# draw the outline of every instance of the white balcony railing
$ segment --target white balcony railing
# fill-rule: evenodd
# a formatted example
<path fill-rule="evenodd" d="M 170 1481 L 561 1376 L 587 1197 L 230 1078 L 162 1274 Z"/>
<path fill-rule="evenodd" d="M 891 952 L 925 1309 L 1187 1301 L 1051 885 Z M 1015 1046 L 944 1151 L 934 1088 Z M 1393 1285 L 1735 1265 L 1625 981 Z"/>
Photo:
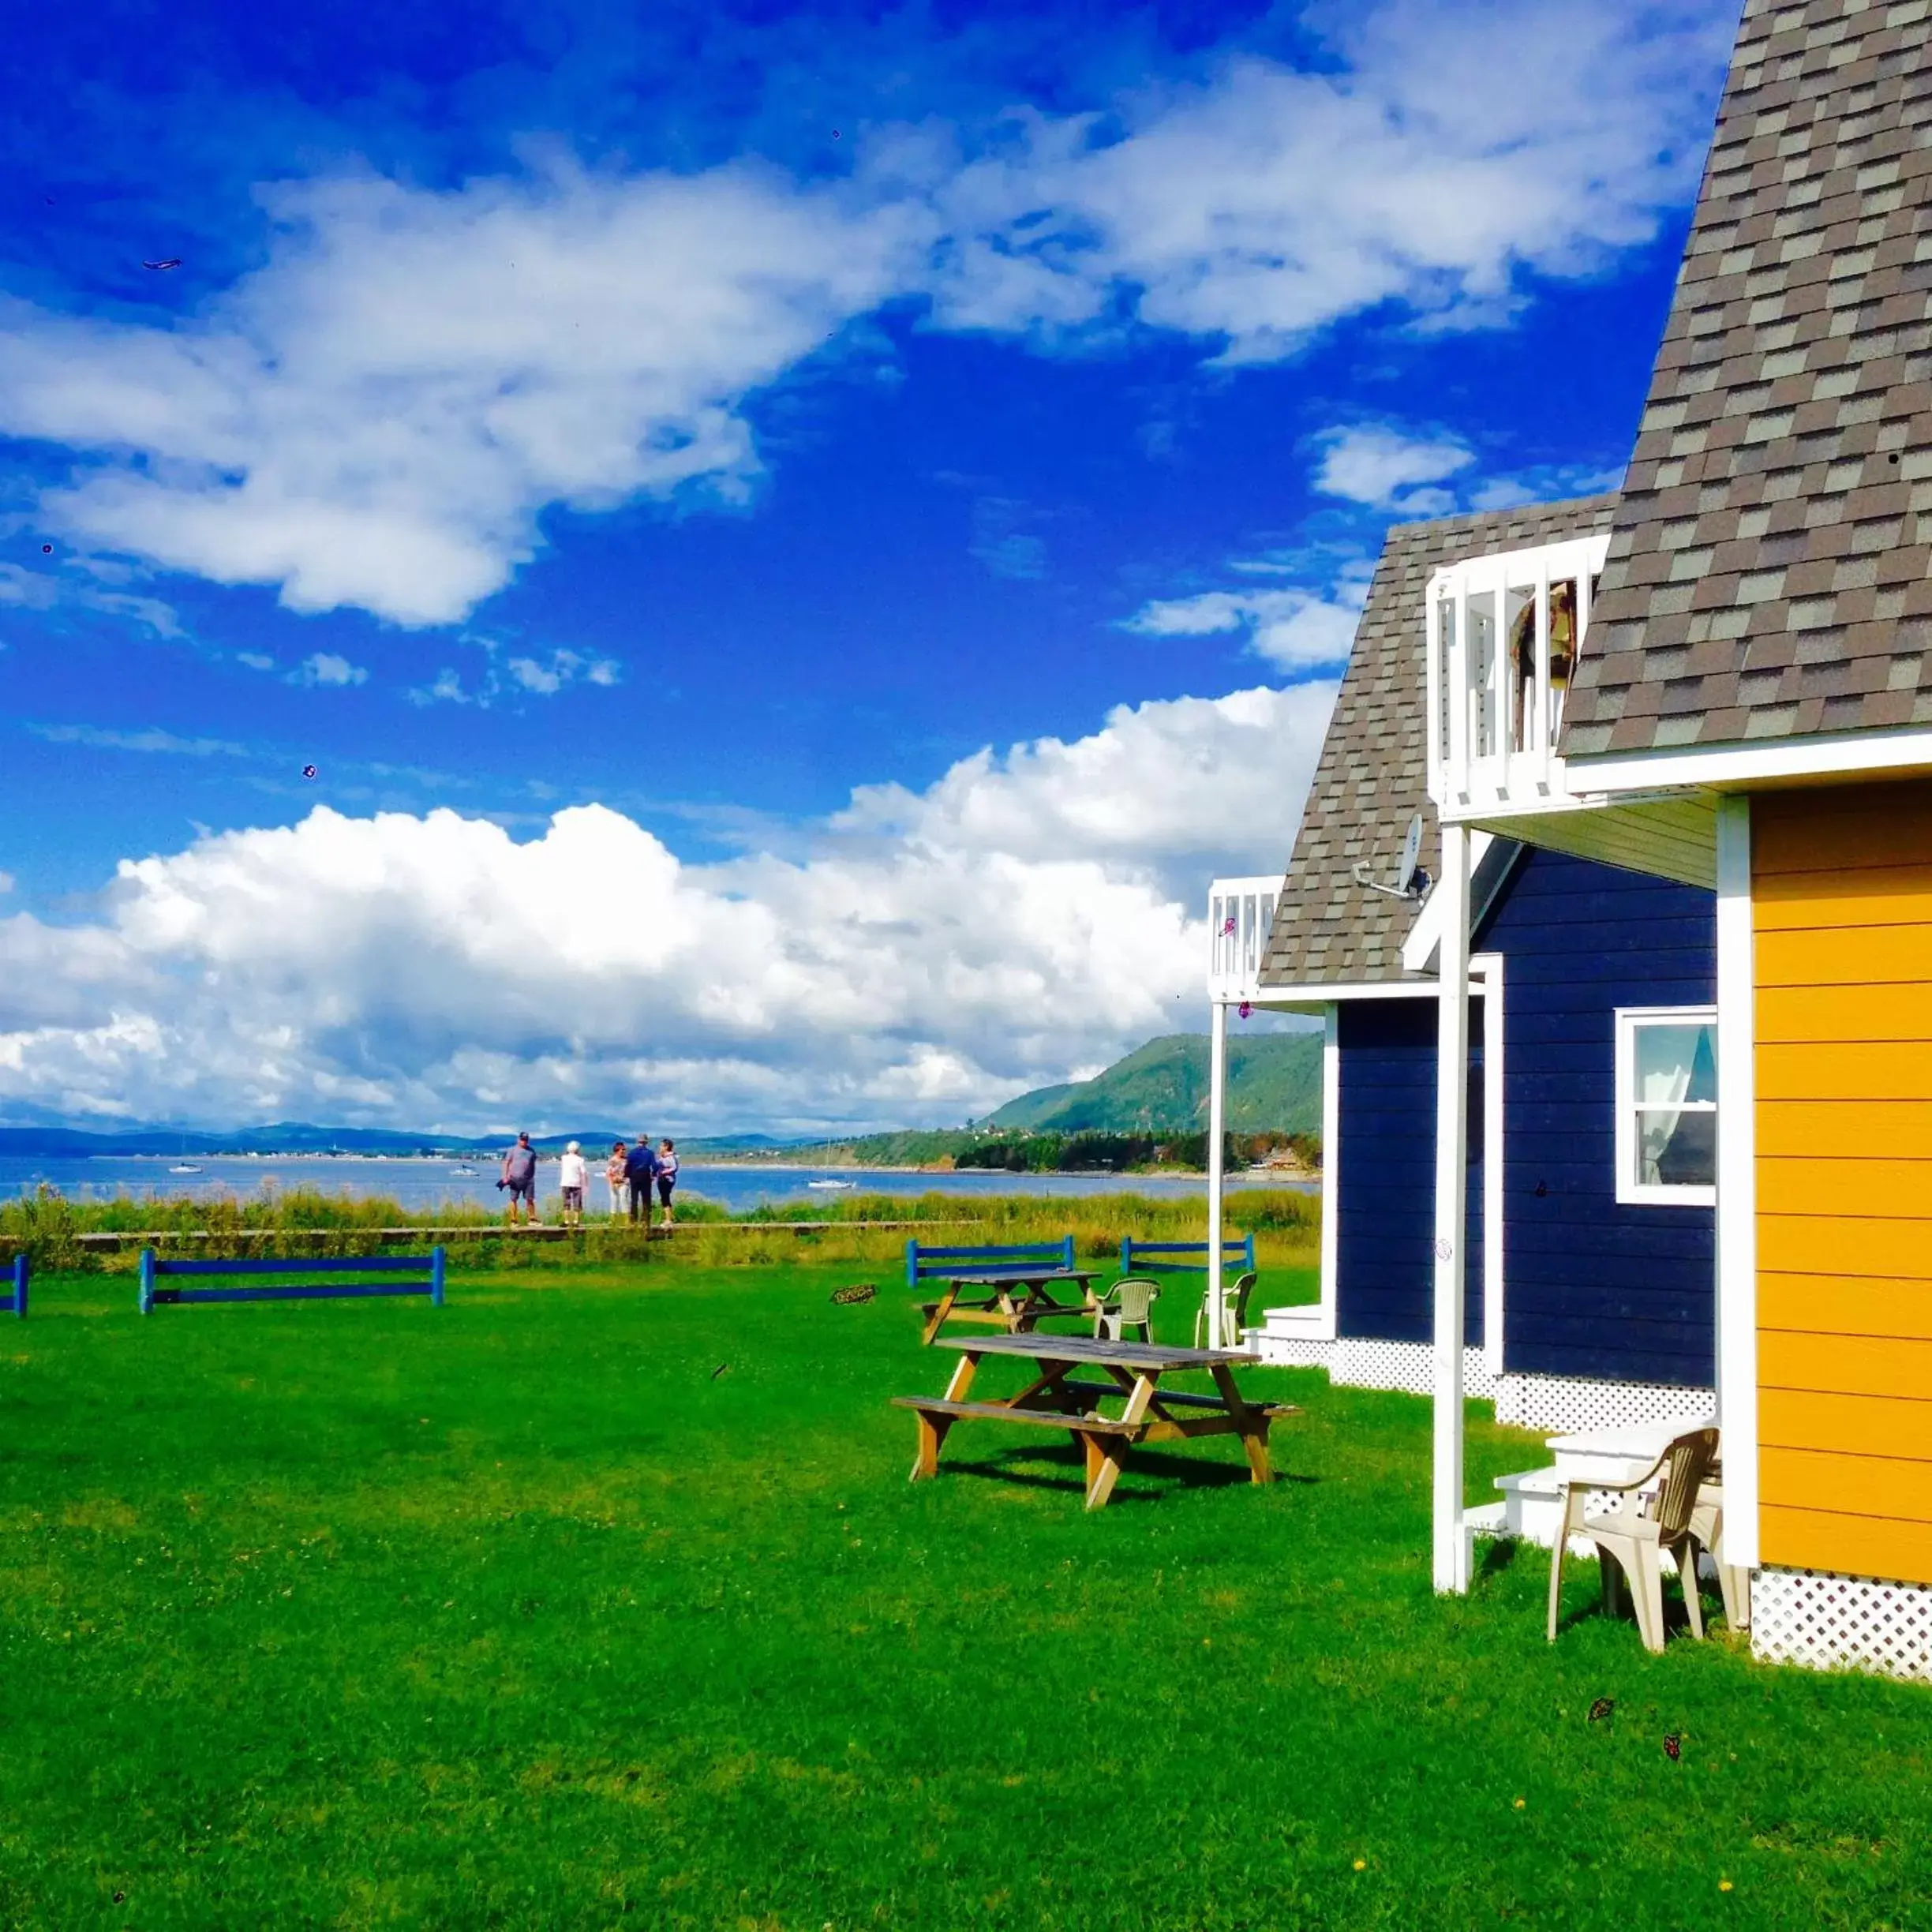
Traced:
<path fill-rule="evenodd" d="M 1208 987 L 1211 1001 L 1237 1001 L 1258 995 L 1259 975 L 1282 881 L 1276 874 L 1256 878 L 1218 879 L 1211 883 L 1209 897 L 1210 957 Z"/>
<path fill-rule="evenodd" d="M 1586 641 L 1594 584 L 1604 566 L 1610 538 L 1606 534 L 1503 554 L 1466 559 L 1436 571 L 1429 583 L 1426 615 L 1430 727 L 1428 781 L 1431 798 L 1449 818 L 1548 808 L 1569 799 L 1557 746 L 1567 692 Z"/>

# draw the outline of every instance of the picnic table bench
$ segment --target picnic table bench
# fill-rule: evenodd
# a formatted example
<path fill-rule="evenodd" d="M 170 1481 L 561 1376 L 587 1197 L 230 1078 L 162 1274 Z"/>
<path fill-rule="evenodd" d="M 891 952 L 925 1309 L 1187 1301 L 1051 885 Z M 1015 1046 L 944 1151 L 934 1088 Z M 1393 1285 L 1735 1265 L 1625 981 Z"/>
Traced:
<path fill-rule="evenodd" d="M 1099 1271 L 1074 1269 L 1056 1264 L 937 1278 L 942 1292 L 938 1301 L 919 1305 L 924 1323 L 921 1342 L 930 1346 L 948 1320 L 997 1328 L 1009 1335 L 1028 1331 L 1040 1320 L 1050 1316 L 1091 1317 L 1099 1308 L 1091 1286 Z M 1069 1287 L 1077 1293 L 1077 1301 L 1058 1299 L 1053 1291 Z"/>
<path fill-rule="evenodd" d="M 941 1449 L 955 1422 L 992 1420 L 1068 1432 L 1084 1451 L 1088 1510 L 1101 1508 L 1110 1499 L 1130 1446 L 1232 1433 L 1241 1437 L 1254 1484 L 1272 1481 L 1268 1439 L 1273 1421 L 1299 1412 L 1293 1404 L 1248 1402 L 1239 1392 L 1232 1371 L 1260 1360 L 1251 1352 L 1174 1347 L 1095 1338 L 1015 1332 L 994 1335 L 945 1338 L 938 1343 L 960 1352 L 944 1395 L 936 1398 L 899 1396 L 892 1400 L 915 1413 L 919 1440 L 911 1481 L 935 1477 Z M 968 1398 L 979 1365 L 989 1354 L 1032 1357 L 1039 1373 L 1014 1396 L 990 1401 Z M 1162 1389 L 1161 1378 L 1171 1372 L 1204 1369 L 1211 1375 L 1215 1394 Z M 1119 1414 L 1103 1413 L 1101 1402 L 1124 1398 Z M 1074 1380 L 1075 1370 L 1096 1369 L 1106 1380 Z"/>

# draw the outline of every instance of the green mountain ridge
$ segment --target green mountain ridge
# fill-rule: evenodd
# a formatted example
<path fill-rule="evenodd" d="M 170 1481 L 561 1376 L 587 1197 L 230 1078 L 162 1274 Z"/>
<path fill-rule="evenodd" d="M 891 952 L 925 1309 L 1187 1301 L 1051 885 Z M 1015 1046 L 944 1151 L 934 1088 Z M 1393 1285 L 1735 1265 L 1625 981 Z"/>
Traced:
<path fill-rule="evenodd" d="M 1203 1131 L 1208 1125 L 1209 1037 L 1182 1033 L 1151 1040 L 1089 1080 L 1036 1089 L 1005 1103 L 982 1124 L 987 1127 L 1036 1133 L 1174 1133 Z M 1323 1036 L 1316 1032 L 1230 1038 L 1226 1126 L 1230 1132 L 1318 1133 L 1321 1126 Z"/>

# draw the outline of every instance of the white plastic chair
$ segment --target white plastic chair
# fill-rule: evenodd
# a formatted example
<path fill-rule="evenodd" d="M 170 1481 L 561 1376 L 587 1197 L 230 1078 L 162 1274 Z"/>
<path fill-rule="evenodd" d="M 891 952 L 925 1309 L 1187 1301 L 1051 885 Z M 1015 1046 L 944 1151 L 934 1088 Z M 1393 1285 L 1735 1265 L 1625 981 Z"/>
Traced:
<path fill-rule="evenodd" d="M 1692 1633 L 1700 1639 L 1704 1634 L 1697 1574 L 1698 1545 L 1694 1522 L 1706 1476 L 1717 1458 L 1719 1432 L 1705 1428 L 1678 1436 L 1645 1473 L 1623 1485 L 1587 1479 L 1565 1485 L 1563 1514 L 1552 1552 L 1547 1635 L 1554 1642 L 1558 1623 L 1563 1559 L 1571 1535 L 1581 1534 L 1597 1545 L 1605 1607 L 1616 1609 L 1619 1573 L 1629 1582 L 1639 1631 L 1646 1649 L 1660 1653 L 1664 1647 L 1661 1556 L 1668 1549 L 1676 1560 Z M 1613 1513 L 1587 1516 L 1586 1506 L 1593 1493 L 1623 1497 L 1623 1507 Z"/>
<path fill-rule="evenodd" d="M 1735 1632 L 1749 1629 L 1751 1571 L 1727 1561 L 1724 1548 L 1723 1507 L 1724 1499 L 1721 1480 L 1706 1480 L 1700 1490 L 1690 1520 L 1690 1533 L 1697 1544 L 1710 1556 L 1715 1568 L 1728 1628 Z"/>
<path fill-rule="evenodd" d="M 1095 1338 L 1125 1340 L 1127 1328 L 1138 1328 L 1140 1340 L 1151 1343 L 1151 1305 L 1160 1293 L 1158 1284 L 1147 1278 L 1125 1277 L 1113 1284 L 1095 1313 Z"/>
<path fill-rule="evenodd" d="M 1222 1289 L 1221 1346 L 1226 1348 L 1238 1348 L 1241 1334 L 1248 1325 L 1249 1305 L 1257 1278 L 1255 1272 L 1244 1272 L 1230 1284 L 1224 1283 Z M 1194 1345 L 1197 1349 L 1204 1346 L 1211 1292 L 1204 1301 L 1196 1316 Z"/>

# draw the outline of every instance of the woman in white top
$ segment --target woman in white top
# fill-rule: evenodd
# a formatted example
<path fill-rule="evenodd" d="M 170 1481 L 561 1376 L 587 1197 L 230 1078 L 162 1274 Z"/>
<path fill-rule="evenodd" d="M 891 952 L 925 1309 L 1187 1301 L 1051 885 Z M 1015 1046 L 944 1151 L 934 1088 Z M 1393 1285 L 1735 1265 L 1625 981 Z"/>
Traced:
<path fill-rule="evenodd" d="M 587 1175 L 586 1165 L 581 1155 L 578 1141 L 570 1141 L 560 1161 L 560 1182 L 562 1197 L 564 1223 L 567 1226 L 582 1226 Z"/>
<path fill-rule="evenodd" d="M 615 1142 L 605 1171 L 610 1198 L 610 1211 L 613 1220 L 623 1219 L 627 1211 L 627 1148 L 625 1141 L 620 1140 Z"/>
<path fill-rule="evenodd" d="M 668 1138 L 661 1140 L 657 1166 L 657 1181 L 662 1211 L 661 1226 L 667 1230 L 674 1225 L 672 1197 L 679 1173 L 679 1163 L 672 1140 Z"/>

